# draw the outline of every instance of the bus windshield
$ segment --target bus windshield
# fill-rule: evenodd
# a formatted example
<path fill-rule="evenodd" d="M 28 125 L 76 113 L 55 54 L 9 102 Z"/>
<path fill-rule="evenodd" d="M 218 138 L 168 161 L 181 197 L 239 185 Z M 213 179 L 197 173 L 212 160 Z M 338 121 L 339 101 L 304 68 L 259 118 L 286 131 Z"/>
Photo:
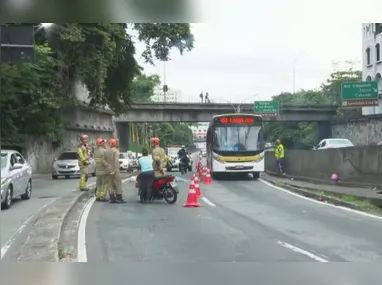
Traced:
<path fill-rule="evenodd" d="M 264 149 L 264 140 L 262 126 L 256 125 L 246 125 L 234 126 L 215 126 L 215 132 L 214 149 L 222 151 L 256 151 Z"/>

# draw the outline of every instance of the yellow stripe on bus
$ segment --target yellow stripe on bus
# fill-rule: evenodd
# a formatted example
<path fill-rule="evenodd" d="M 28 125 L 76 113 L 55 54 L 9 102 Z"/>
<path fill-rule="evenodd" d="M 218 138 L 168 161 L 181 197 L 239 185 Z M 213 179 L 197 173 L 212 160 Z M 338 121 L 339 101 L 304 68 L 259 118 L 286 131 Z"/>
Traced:
<path fill-rule="evenodd" d="M 247 162 L 258 161 L 262 159 L 262 157 L 259 153 L 258 155 L 250 156 L 239 156 L 241 157 L 233 156 L 223 156 L 219 155 L 218 158 L 218 160 L 226 162 Z"/>

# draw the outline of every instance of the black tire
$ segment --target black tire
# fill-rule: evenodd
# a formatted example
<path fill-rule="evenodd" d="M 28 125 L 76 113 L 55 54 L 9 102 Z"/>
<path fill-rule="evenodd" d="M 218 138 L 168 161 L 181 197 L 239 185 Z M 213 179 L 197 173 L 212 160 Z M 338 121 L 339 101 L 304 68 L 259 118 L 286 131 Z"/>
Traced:
<path fill-rule="evenodd" d="M 213 172 L 210 173 L 212 179 L 217 180 L 219 180 L 219 173 Z"/>
<path fill-rule="evenodd" d="M 188 169 L 189 172 L 193 171 L 192 170 L 192 166 L 189 166 Z"/>
<path fill-rule="evenodd" d="M 32 192 L 32 183 L 31 179 L 29 179 L 27 187 L 24 194 L 21 195 L 21 199 L 24 200 L 29 200 L 31 198 Z"/>
<path fill-rule="evenodd" d="M 167 187 L 166 188 L 164 193 L 164 197 L 165 201 L 169 204 L 173 204 L 176 203 L 178 194 L 176 192 L 171 186 Z M 169 199 L 168 195 L 167 194 L 168 191 L 172 192 L 171 193 L 171 197 L 173 197 L 173 199 Z"/>
<path fill-rule="evenodd" d="M 2 209 L 9 209 L 11 207 L 13 194 L 13 186 L 11 185 L 9 185 L 7 189 L 6 195 L 4 203 L 1 204 Z"/>
<path fill-rule="evenodd" d="M 54 180 L 58 179 L 58 176 L 54 175 L 52 175 L 52 179 Z"/>
<path fill-rule="evenodd" d="M 260 172 L 253 172 L 252 175 L 253 175 L 253 179 L 256 180 L 260 178 Z"/>
<path fill-rule="evenodd" d="M 66 174 L 65 179 L 69 179 L 70 177 L 71 176 L 67 175 Z"/>
<path fill-rule="evenodd" d="M 92 174 L 93 177 L 97 176 L 96 175 L 96 169 Z"/>

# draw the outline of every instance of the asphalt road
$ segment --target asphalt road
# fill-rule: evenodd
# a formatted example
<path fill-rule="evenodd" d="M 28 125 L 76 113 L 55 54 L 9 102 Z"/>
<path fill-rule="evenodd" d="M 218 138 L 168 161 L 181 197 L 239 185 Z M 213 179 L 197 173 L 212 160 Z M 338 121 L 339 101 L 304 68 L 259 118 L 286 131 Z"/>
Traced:
<path fill-rule="evenodd" d="M 32 184 L 32 196 L 30 200 L 24 201 L 20 199 L 15 199 L 10 209 L 1 211 L 1 257 L 13 246 L 15 242 L 20 235 L 26 235 L 30 226 L 38 218 L 38 214 L 48 205 L 57 199 L 71 192 L 79 187 L 79 179 L 77 178 L 52 180 L 51 175 L 38 175 L 33 177 Z M 89 184 L 95 183 L 95 177 L 90 177 L 88 182 Z"/>
<path fill-rule="evenodd" d="M 201 208 L 184 208 L 188 187 L 188 183 L 178 183 L 181 192 L 178 202 L 174 205 L 168 205 L 164 202 L 158 201 L 151 205 L 140 205 L 133 182 L 124 184 L 125 197 L 129 202 L 121 205 L 111 205 L 107 203 L 94 203 L 88 217 L 86 230 L 87 258 L 88 262 L 138 262 L 142 261 L 149 262 L 157 261 L 178 262 L 202 261 L 209 262 L 316 262 L 339 262 L 343 261 L 356 262 L 382 262 L 382 254 L 381 240 L 382 234 L 382 224 L 380 219 L 337 208 L 295 196 L 260 181 L 249 179 L 216 181 L 209 185 L 200 185 L 205 198 L 201 200 Z"/>

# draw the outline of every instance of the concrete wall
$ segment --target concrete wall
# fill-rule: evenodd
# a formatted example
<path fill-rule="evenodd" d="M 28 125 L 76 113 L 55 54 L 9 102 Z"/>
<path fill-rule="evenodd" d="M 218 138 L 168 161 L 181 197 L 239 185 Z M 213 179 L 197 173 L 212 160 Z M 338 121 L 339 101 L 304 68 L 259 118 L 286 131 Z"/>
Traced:
<path fill-rule="evenodd" d="M 319 179 L 330 181 L 331 174 L 338 173 L 342 182 L 362 183 L 377 184 L 382 185 L 382 146 L 368 146 L 366 147 L 357 147 L 323 150 L 316 151 L 294 150 L 286 150 L 286 170 L 287 174 L 299 177 L 303 177 Z M 265 165 L 266 171 L 277 172 L 277 168 L 273 152 L 266 152 L 265 157 Z"/>
<path fill-rule="evenodd" d="M 338 122 L 332 124 L 332 137 L 342 138 L 346 138 L 352 141 L 356 145 L 375 145 L 382 140 L 382 115 L 372 115 L 368 116 L 364 116 L 364 118 L 347 122 Z"/>
<path fill-rule="evenodd" d="M 94 144 L 97 137 L 102 137 L 107 138 L 115 136 L 115 128 L 111 113 L 107 112 L 100 112 L 83 108 L 71 109 L 63 112 L 63 119 L 67 127 L 64 133 L 62 146 L 56 149 L 53 148 L 52 144 L 44 139 L 31 137 L 26 140 L 24 149 L 22 153 L 32 165 L 34 173 L 50 173 L 52 163 L 55 157 L 57 157 L 63 149 L 75 149 L 79 142 L 79 136 L 84 133 L 89 136 L 89 143 L 90 145 Z"/>

